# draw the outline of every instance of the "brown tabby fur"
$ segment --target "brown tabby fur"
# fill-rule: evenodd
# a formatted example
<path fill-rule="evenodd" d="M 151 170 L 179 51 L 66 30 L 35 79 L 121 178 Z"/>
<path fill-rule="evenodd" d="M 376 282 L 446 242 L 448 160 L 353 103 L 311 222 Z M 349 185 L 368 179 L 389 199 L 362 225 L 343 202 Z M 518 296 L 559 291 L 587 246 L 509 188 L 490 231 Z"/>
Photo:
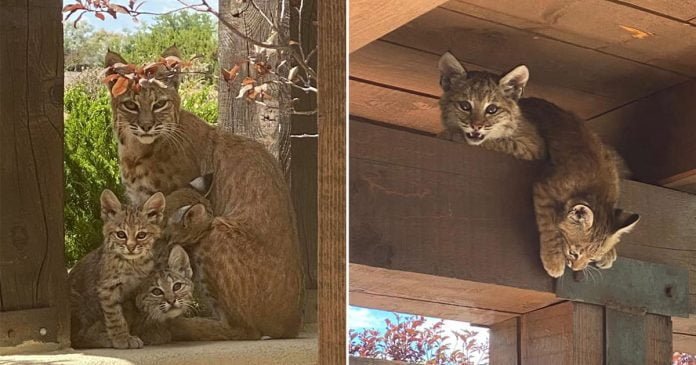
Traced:
<path fill-rule="evenodd" d="M 218 227 L 218 233 L 210 236 L 208 242 L 198 248 L 202 255 L 209 255 L 213 259 L 202 269 L 217 278 L 227 278 L 227 283 L 211 289 L 211 294 L 221 300 L 232 294 L 239 278 L 230 263 L 240 259 L 232 247 L 248 245 L 262 252 L 273 252 L 272 257 L 250 253 L 243 258 L 245 267 L 262 268 L 274 273 L 266 277 L 257 277 L 251 272 L 243 276 L 251 288 L 259 283 L 281 275 L 293 284 L 284 288 L 296 298 L 284 303 L 278 308 L 256 308 L 270 311 L 266 320 L 281 323 L 283 328 L 274 329 L 271 333 L 251 333 L 247 338 L 257 338 L 264 335 L 274 337 L 293 337 L 299 332 L 304 292 L 302 267 L 294 214 L 286 182 L 276 160 L 260 143 L 217 129 L 190 113 L 180 109 L 180 98 L 176 89 L 177 76 L 164 73 L 163 80 L 169 86 L 165 89 L 155 86 L 144 88 L 138 95 L 130 91 L 111 100 L 114 119 L 114 130 L 119 142 L 119 155 L 122 178 L 130 199 L 137 202 L 155 191 L 163 191 L 166 195 L 186 185 L 195 178 L 213 172 L 212 186 L 209 197 L 215 218 L 214 227 Z M 109 52 L 106 57 L 107 65 L 125 61 L 115 53 Z M 248 310 L 223 306 L 227 317 L 236 319 L 238 310 Z M 178 55 L 176 48 L 171 48 L 162 55 Z M 138 104 L 135 113 L 127 107 L 134 109 L 132 103 Z"/>
<path fill-rule="evenodd" d="M 134 297 L 122 303 L 124 316 L 131 329 L 131 333 L 140 338 L 145 345 L 155 345 L 169 343 L 173 339 L 170 328 L 171 321 L 187 311 L 192 306 L 193 292 L 193 284 L 190 279 L 191 275 L 191 269 L 188 257 L 183 249 L 179 246 L 174 246 L 168 256 L 163 257 L 163 262 L 158 262 L 156 271 L 142 283 L 135 291 Z M 96 321 L 90 326 L 80 331 L 80 336 L 73 336 L 73 347 L 80 348 L 103 348 L 112 346 L 103 321 Z M 73 300 L 81 300 L 82 298 L 76 296 Z M 165 255 L 168 249 L 163 249 Z M 156 288 L 162 292 L 155 292 Z M 179 286 L 175 287 L 178 282 Z"/>
<path fill-rule="evenodd" d="M 111 345 L 116 348 L 139 348 L 143 346 L 142 339 L 130 334 L 129 327 L 123 313 L 122 304 L 132 298 L 136 290 L 155 268 L 155 244 L 162 233 L 160 225 L 165 205 L 164 196 L 160 193 L 156 193 L 141 206 L 122 206 L 112 191 L 104 190 L 101 198 L 104 244 L 81 259 L 69 273 L 69 280 L 71 291 L 71 312 L 72 320 L 71 339 L 74 347 L 90 346 L 92 340 L 89 330 L 95 322 L 103 322 Z"/>
<path fill-rule="evenodd" d="M 599 138 L 577 117 L 542 99 L 529 98 L 520 100 L 520 107 L 529 111 L 528 116 L 538 127 L 539 133 L 546 140 L 549 159 L 542 177 L 534 186 L 534 204 L 541 241 L 541 259 L 547 272 L 553 277 L 562 276 L 566 265 L 576 271 L 586 269 L 591 262 L 595 262 L 597 267 L 605 269 L 611 267 L 616 257 L 615 247 L 621 235 L 630 231 L 639 220 L 639 216 L 616 209 L 620 191 L 620 174 L 617 162 L 618 156 L 614 151 L 603 145 Z"/>

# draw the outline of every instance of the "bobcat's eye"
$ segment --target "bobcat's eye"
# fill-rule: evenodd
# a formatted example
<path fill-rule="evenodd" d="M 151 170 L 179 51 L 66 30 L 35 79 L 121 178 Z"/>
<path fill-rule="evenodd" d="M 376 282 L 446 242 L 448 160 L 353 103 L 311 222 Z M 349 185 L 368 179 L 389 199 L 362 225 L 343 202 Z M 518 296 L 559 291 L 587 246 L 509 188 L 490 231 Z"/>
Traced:
<path fill-rule="evenodd" d="M 151 294 L 152 294 L 156 296 L 162 296 L 164 294 L 162 290 L 158 288 L 155 288 L 151 290 Z"/>
<path fill-rule="evenodd" d="M 116 235 L 119 239 L 126 239 L 127 237 L 126 233 L 123 231 L 118 231 L 117 230 Z"/>
<path fill-rule="evenodd" d="M 494 104 L 490 104 L 486 109 L 486 113 L 491 115 L 496 113 L 498 111 L 498 107 Z"/>
<path fill-rule="evenodd" d="M 177 282 L 173 286 L 173 290 L 176 291 L 180 290 L 182 286 L 182 284 Z"/>
<path fill-rule="evenodd" d="M 162 108 L 166 106 L 168 102 L 167 100 L 160 100 L 153 105 L 153 109 L 157 110 Z"/>
<path fill-rule="evenodd" d="M 464 111 L 470 111 L 472 107 L 470 103 L 468 101 L 464 101 L 459 103 L 459 107 Z"/>
<path fill-rule="evenodd" d="M 138 105 L 135 103 L 131 101 L 127 101 L 123 103 L 123 104 L 125 108 L 131 111 L 138 111 Z"/>
<path fill-rule="evenodd" d="M 147 237 L 147 233 L 145 232 L 138 232 L 136 236 L 137 239 L 140 240 L 141 240 Z"/>

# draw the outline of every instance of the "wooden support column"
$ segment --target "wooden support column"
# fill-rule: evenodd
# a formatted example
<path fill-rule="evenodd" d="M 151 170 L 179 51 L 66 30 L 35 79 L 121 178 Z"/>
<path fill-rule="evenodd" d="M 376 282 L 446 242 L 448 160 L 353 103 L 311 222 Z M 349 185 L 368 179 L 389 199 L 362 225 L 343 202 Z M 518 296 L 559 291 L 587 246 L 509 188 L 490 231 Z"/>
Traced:
<path fill-rule="evenodd" d="M 515 317 L 493 325 L 489 329 L 489 354 L 490 364 L 494 365 L 498 364 L 513 365 L 519 365 L 520 357 L 520 317 Z"/>

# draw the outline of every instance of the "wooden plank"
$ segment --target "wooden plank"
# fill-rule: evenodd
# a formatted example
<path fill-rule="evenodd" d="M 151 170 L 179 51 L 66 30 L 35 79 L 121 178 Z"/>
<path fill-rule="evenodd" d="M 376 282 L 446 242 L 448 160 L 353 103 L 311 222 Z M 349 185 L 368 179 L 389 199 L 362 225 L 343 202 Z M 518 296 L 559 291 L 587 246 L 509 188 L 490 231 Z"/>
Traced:
<path fill-rule="evenodd" d="M 673 334 L 673 351 L 692 354 L 696 353 L 696 336 L 679 334 Z"/>
<path fill-rule="evenodd" d="M 317 136 L 297 135 L 290 138 L 291 146 L 290 177 L 290 185 L 294 208 L 296 212 L 298 233 L 302 247 L 305 262 L 306 284 L 307 289 L 317 289 Z"/>
<path fill-rule="evenodd" d="M 686 77 L 653 67 L 549 38 L 543 37 L 535 37 L 533 33 L 441 8 L 437 8 L 389 34 L 383 38 L 390 42 L 414 48 L 435 54 L 441 54 L 448 50 L 452 51 L 455 56 L 467 62 L 496 69 L 509 69 L 519 64 L 525 64 L 529 67 L 531 75 L 530 84 L 553 85 L 560 88 L 579 90 L 608 97 L 623 103 L 631 101 L 686 80 Z"/>
<path fill-rule="evenodd" d="M 696 81 L 689 81 L 665 90 L 589 121 L 590 125 L 609 143 L 614 145 L 627 162 L 637 180 L 655 183 L 667 178 L 696 169 L 696 145 L 692 139 L 696 133 L 696 124 L 692 122 L 696 117 L 696 107 L 693 102 L 693 97 L 696 93 Z"/>
<path fill-rule="evenodd" d="M 0 124 L 3 131 L 0 137 L 0 281 L 0 346 L 11 345 L 23 340 L 52 341 L 65 345 L 69 343 L 69 322 L 67 290 L 67 274 L 64 266 L 63 225 L 63 76 L 61 2 L 57 0 L 46 1 L 24 0 L 0 7 L 0 48 L 11 52 L 3 52 L 0 57 Z M 13 340 L 6 337 L 14 315 L 23 318 L 26 328 L 17 328 Z M 49 307 L 51 316 L 35 316 L 23 311 Z M 42 336 L 34 329 L 45 327 L 52 337 Z"/>
<path fill-rule="evenodd" d="M 408 364 L 404 362 L 388 360 L 376 359 L 369 358 L 353 357 L 351 356 L 349 359 L 349 364 L 352 365 L 399 365 L 399 364 L 403 365 Z"/>
<path fill-rule="evenodd" d="M 319 364 L 346 364 L 346 310 L 346 230 L 345 226 L 346 196 L 345 186 L 346 112 L 345 108 L 346 88 L 346 40 L 346 7 L 345 2 L 321 1 L 317 3 L 318 27 L 318 105 L 319 126 L 318 157 L 318 330 Z"/>
<path fill-rule="evenodd" d="M 378 2 L 367 0 L 350 0 L 350 43 L 349 45 L 351 53 L 397 28 L 443 3 L 448 0 L 411 0 L 407 2 L 396 0 L 385 0 Z"/>
<path fill-rule="evenodd" d="M 534 163 L 517 160 L 509 156 L 435 138 L 354 121 L 350 123 L 351 132 L 350 149 L 351 186 L 350 197 L 351 245 L 350 262 L 370 266 L 546 292 L 552 292 L 553 281 L 544 271 L 538 257 L 538 240 L 531 201 L 531 185 L 538 171 Z M 696 197 L 688 194 L 630 181 L 623 181 L 621 207 L 641 214 L 641 221 L 633 232 L 624 238 L 618 249 L 621 256 L 652 262 L 679 266 L 689 270 L 690 313 L 696 313 L 696 248 L 692 245 L 696 232 L 693 214 L 696 210 Z"/>
<path fill-rule="evenodd" d="M 664 364 L 667 359 L 671 359 L 673 346 L 672 327 L 672 322 L 669 317 L 657 315 L 647 314 L 645 317 L 645 344 L 646 364 L 657 365 Z"/>
<path fill-rule="evenodd" d="M 490 327 L 489 338 L 489 359 L 491 364 L 519 365 L 519 354 L 520 346 L 519 341 L 520 329 L 519 318 L 517 317 L 496 324 Z"/>
<path fill-rule="evenodd" d="M 409 90 L 438 99 L 442 92 L 439 83 L 440 74 L 437 68 L 437 63 L 440 55 L 409 48 L 378 40 L 351 54 L 350 63 L 350 75 L 354 78 L 377 83 L 404 90 Z M 540 80 L 533 79 L 525 90 L 525 95 L 544 98 L 552 101 L 563 107 L 574 111 L 583 118 L 588 118 L 602 113 L 620 105 L 618 101 L 602 95 L 597 95 L 580 90 L 568 89 L 549 84 L 545 84 Z M 508 71 L 508 69 L 495 69 L 466 62 L 462 62 L 468 70 L 483 70 L 499 74 Z"/>
<path fill-rule="evenodd" d="M 603 307 L 588 304 L 568 302 L 564 302 L 521 316 L 521 325 L 520 340 L 522 364 L 549 365 L 563 364 L 592 365 L 602 365 L 604 361 L 604 339 L 602 335 L 604 331 Z"/>
<path fill-rule="evenodd" d="M 432 317 L 463 321 L 488 326 L 549 305 L 560 301 L 552 293 L 548 293 L 450 278 L 404 271 L 392 270 L 352 263 L 350 263 L 350 303 L 358 306 L 424 315 Z"/>
<path fill-rule="evenodd" d="M 659 184 L 665 187 L 694 194 L 696 194 L 696 168 L 662 180 L 661 180 Z"/>
<path fill-rule="evenodd" d="M 654 12 L 667 15 L 681 20 L 686 21 L 696 18 L 696 0 L 684 0 L 680 1 L 664 0 L 622 0 L 622 2 L 631 4 L 644 9 L 648 9 Z"/>
<path fill-rule="evenodd" d="M 58 320 L 59 314 L 55 308 L 45 307 L 47 308 L 41 308 L 4 312 L 0 312 L 0 327 L 2 330 L 0 333 L 0 349 L 4 346 L 15 346 L 27 341 L 33 340 L 43 342 L 58 342 L 59 331 L 58 330 Z"/>
<path fill-rule="evenodd" d="M 599 0 L 589 0 L 578 2 L 570 2 L 559 0 L 525 1 L 503 0 L 494 2 L 483 0 L 462 0 L 449 2 L 443 6 L 451 10 L 485 19 L 508 26 L 525 30 L 544 37 L 548 37 L 602 52 L 691 76 L 696 75 L 696 63 L 692 61 L 696 56 L 696 52 L 691 41 L 696 35 L 696 27 L 686 25 L 687 21 L 659 15 L 616 2 Z"/>

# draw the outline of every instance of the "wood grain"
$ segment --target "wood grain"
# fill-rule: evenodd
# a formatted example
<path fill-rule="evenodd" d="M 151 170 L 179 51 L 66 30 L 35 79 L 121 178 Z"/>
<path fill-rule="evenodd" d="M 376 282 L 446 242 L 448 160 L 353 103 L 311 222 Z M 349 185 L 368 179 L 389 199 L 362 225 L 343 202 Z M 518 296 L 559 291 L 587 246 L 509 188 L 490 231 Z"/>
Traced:
<path fill-rule="evenodd" d="M 490 364 L 497 365 L 495 364 L 519 365 L 519 335 L 520 329 L 519 318 L 516 317 L 496 324 L 490 327 L 489 338 L 489 354 Z"/>
<path fill-rule="evenodd" d="M 438 99 L 442 92 L 439 83 L 440 76 L 437 65 L 440 55 L 414 49 L 378 40 L 351 54 L 350 61 L 350 74 L 352 78 L 373 82 L 406 91 L 412 91 Z M 532 80 L 525 90 L 525 95 L 544 98 L 554 102 L 563 107 L 574 111 L 583 118 L 587 118 L 597 115 L 620 105 L 620 102 L 609 97 L 594 94 L 581 90 L 569 89 L 557 86 L 553 83 L 547 85 L 533 76 Z M 508 69 L 495 69 L 466 62 L 462 62 L 467 70 L 483 70 L 499 74 L 508 71 Z"/>
<path fill-rule="evenodd" d="M 0 346 L 13 345 L 21 341 L 57 342 L 67 346 L 69 342 L 69 320 L 67 298 L 67 273 L 64 266 L 63 216 L 63 64 L 61 2 L 56 0 L 38 2 L 25 0 L 0 6 L 0 49 L 13 51 L 0 54 L 0 122 L 3 131 L 0 135 L 0 164 L 2 172 L 0 176 Z M 38 328 L 46 328 L 50 336 L 40 336 Z M 16 318 L 21 318 L 23 328 L 7 328 L 17 326 Z M 10 336 L 9 329 L 13 329 L 14 336 Z"/>
<path fill-rule="evenodd" d="M 526 31 L 544 37 L 548 37 L 589 49 L 650 65 L 682 74 L 692 76 L 696 75 L 696 65 L 693 61 L 696 55 L 692 40 L 696 35 L 696 27 L 686 25 L 686 21 L 663 16 L 613 1 L 591 0 L 572 2 L 560 0 L 527 1 L 503 0 L 494 2 L 483 0 L 448 1 L 444 6 L 448 9 Z M 685 1 L 682 6 L 689 7 Z M 690 12 L 694 13 L 696 8 L 692 8 Z M 682 13 L 688 13 L 683 7 Z M 675 6 L 674 11 L 681 11 Z"/>
<path fill-rule="evenodd" d="M 604 364 L 603 307 L 583 303 L 563 302 L 522 316 L 520 321 L 521 325 L 520 340 L 522 364 L 549 365 L 563 364 L 584 365 L 600 365 Z"/>
<path fill-rule="evenodd" d="M 623 0 L 623 2 L 627 3 L 662 14 L 664 14 L 686 21 L 693 20 L 696 16 L 696 1 L 694 0 L 675 1 L 667 0 Z"/>
<path fill-rule="evenodd" d="M 397 28 L 443 3 L 448 0 L 410 0 L 406 2 L 398 0 L 385 0 L 378 2 L 367 0 L 350 0 L 350 43 L 349 45 L 351 53 Z"/>
<path fill-rule="evenodd" d="M 449 50 L 460 59 L 466 62 L 495 69 L 508 70 L 519 64 L 526 64 L 530 70 L 530 84 L 552 85 L 559 88 L 578 90 L 608 97 L 622 103 L 626 103 L 654 92 L 685 81 L 686 77 L 647 65 L 546 37 L 535 36 L 533 32 L 518 29 L 494 22 L 441 8 L 437 8 L 389 34 L 382 39 L 393 43 L 414 48 L 434 54 L 441 54 Z"/>
<path fill-rule="evenodd" d="M 650 314 L 645 315 L 645 352 L 647 364 L 656 365 L 664 364 L 667 359 L 671 359 L 673 345 L 672 330 L 672 322 L 670 317 L 656 315 Z"/>
<path fill-rule="evenodd" d="M 681 352 L 688 353 L 692 354 L 696 352 L 696 336 L 692 335 L 674 334 L 673 337 L 673 351 L 677 352 Z"/>
<path fill-rule="evenodd" d="M 520 289 L 502 285 L 495 285 L 426 274 L 373 267 L 350 262 L 350 303 L 359 306 L 386 309 L 474 323 L 480 325 L 491 325 L 560 301 L 551 293 Z"/>
<path fill-rule="evenodd" d="M 350 148 L 351 262 L 370 266 L 533 290 L 551 292 L 553 281 L 544 273 L 538 258 L 538 240 L 531 203 L 531 185 L 538 171 L 534 163 L 516 160 L 508 156 L 423 135 L 378 126 L 352 120 Z M 641 260 L 679 266 L 689 269 L 691 314 L 696 312 L 696 251 L 694 247 L 696 196 L 637 182 L 623 181 L 620 207 L 641 214 L 641 221 L 633 232 L 625 237 L 618 247 L 620 255 Z"/>
<path fill-rule="evenodd" d="M 318 4 L 318 96 L 319 130 L 318 153 L 318 317 L 319 364 L 346 364 L 346 279 L 346 193 L 345 188 L 346 112 L 345 107 L 346 71 L 346 23 L 346 2 L 334 1 L 322 1 Z"/>

